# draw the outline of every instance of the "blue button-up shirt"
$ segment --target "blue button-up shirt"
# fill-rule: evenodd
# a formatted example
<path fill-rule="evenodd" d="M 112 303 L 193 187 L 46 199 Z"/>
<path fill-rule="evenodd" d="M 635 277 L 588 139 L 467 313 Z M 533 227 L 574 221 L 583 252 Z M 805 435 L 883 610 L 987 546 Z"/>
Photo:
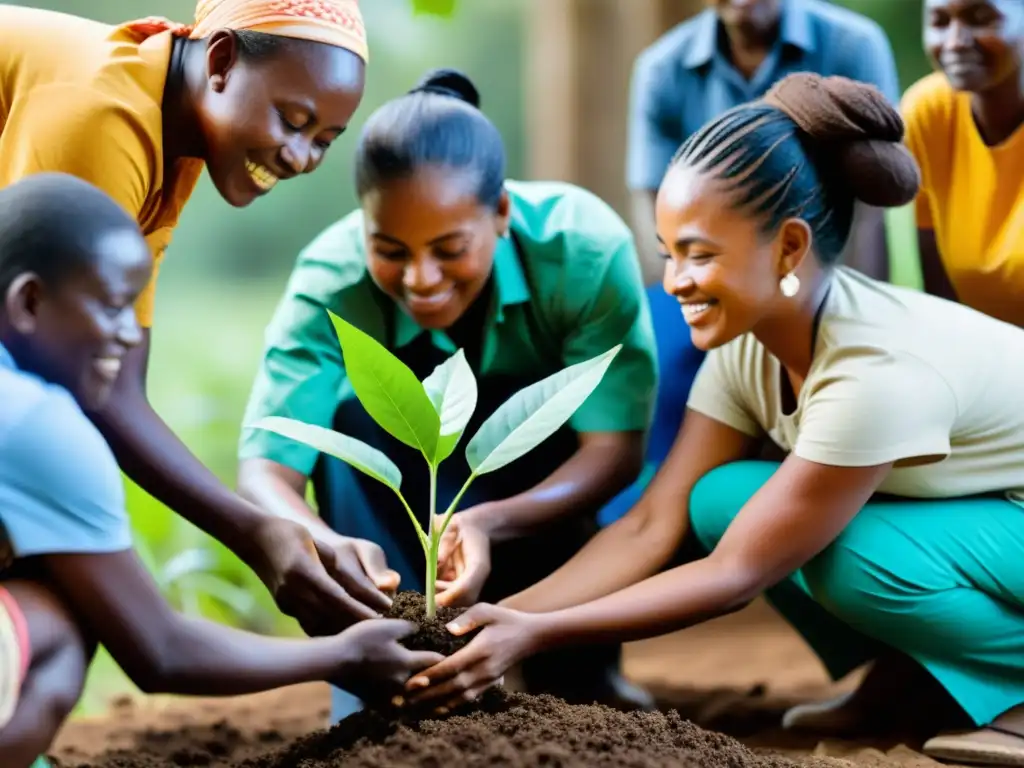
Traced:
<path fill-rule="evenodd" d="M 839 75 L 876 85 L 896 106 L 900 96 L 894 56 L 887 35 L 877 23 L 850 10 L 819 0 L 783 0 L 779 39 L 753 77 L 748 80 L 730 63 L 725 37 L 715 11 L 708 9 L 670 31 L 641 54 L 634 68 L 631 90 L 627 168 L 627 184 L 634 190 L 656 190 L 675 152 L 686 138 L 710 120 L 730 108 L 761 97 L 779 79 L 794 72 L 807 71 L 827 76 Z"/>

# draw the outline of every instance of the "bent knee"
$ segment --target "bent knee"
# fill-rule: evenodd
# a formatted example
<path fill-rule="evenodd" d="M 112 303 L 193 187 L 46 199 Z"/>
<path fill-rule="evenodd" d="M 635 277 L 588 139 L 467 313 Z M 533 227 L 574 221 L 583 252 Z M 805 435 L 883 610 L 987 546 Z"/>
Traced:
<path fill-rule="evenodd" d="M 44 583 L 33 581 L 12 581 L 4 584 L 24 614 L 29 637 L 30 659 L 26 681 L 45 702 L 52 715 L 61 719 L 72 710 L 81 694 L 87 670 L 96 649 L 95 642 L 86 636 L 71 610 L 60 596 Z"/>
<path fill-rule="evenodd" d="M 778 468 L 775 462 L 749 461 L 739 461 L 720 466 L 705 474 L 695 485 L 691 493 L 689 503 L 689 518 L 693 531 L 704 548 L 710 552 L 714 549 L 740 511 L 747 502 Z"/>
<path fill-rule="evenodd" d="M 878 559 L 866 556 L 857 548 L 839 540 L 828 547 L 801 569 L 808 589 L 812 597 L 832 614 L 849 624 L 860 627 L 877 622 L 880 616 L 900 614 L 904 611 L 908 602 L 920 597 L 920 589 L 899 576 Z"/>

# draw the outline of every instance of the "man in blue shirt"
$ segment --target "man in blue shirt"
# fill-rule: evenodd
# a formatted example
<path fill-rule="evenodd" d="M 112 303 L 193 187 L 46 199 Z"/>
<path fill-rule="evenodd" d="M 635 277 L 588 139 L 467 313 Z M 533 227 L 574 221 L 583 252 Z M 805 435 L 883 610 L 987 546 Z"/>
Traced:
<path fill-rule="evenodd" d="M 632 77 L 627 152 L 627 183 L 631 193 L 634 230 L 652 312 L 661 373 L 656 408 L 647 450 L 647 478 L 666 455 L 681 423 L 687 394 L 704 355 L 692 345 L 681 319 L 677 302 L 661 288 L 665 265 L 654 233 L 654 202 L 662 177 L 673 155 L 690 134 L 727 109 L 761 97 L 778 79 L 797 71 L 843 76 L 875 85 L 896 105 L 901 94 L 892 49 L 884 30 L 872 20 L 825 0 L 704 0 L 709 8 L 665 34 L 638 57 Z M 860 206 L 845 262 L 878 279 L 888 279 L 888 256 L 882 211 Z M 627 490 L 601 513 L 603 523 L 616 518 L 629 508 L 640 492 L 639 484 Z"/>
<path fill-rule="evenodd" d="M 152 256 L 134 219 L 103 192 L 71 176 L 39 173 L 0 191 L 0 455 L 0 767 L 21 768 L 37 763 L 80 694 L 93 645 L 101 642 L 142 691 L 199 695 L 236 695 L 321 679 L 374 698 L 401 692 L 410 675 L 443 659 L 440 654 L 408 651 L 397 642 L 416 628 L 408 621 L 366 620 L 335 636 L 309 639 L 271 638 L 185 617 L 172 610 L 133 551 L 120 471 L 111 449 L 82 409 L 100 408 L 110 395 L 125 356 L 142 338 L 132 305 L 152 275 Z"/>

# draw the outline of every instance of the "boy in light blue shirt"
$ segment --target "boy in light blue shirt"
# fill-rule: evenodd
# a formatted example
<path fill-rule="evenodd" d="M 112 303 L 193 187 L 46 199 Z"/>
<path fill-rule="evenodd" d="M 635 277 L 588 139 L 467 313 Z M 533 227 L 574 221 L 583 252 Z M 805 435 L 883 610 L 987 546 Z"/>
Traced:
<path fill-rule="evenodd" d="M 0 479 L 0 736 L 0 767 L 21 768 L 37 763 L 79 696 L 95 643 L 102 643 L 142 691 L 202 695 L 235 695 L 320 679 L 362 690 L 373 699 L 397 693 L 412 674 L 441 659 L 440 654 L 408 651 L 397 642 L 415 628 L 408 621 L 366 620 L 338 635 L 312 639 L 271 638 L 181 616 L 171 609 L 132 550 L 121 476 L 112 451 L 82 409 L 101 408 L 118 377 L 123 359 L 142 337 L 132 305 L 152 273 L 152 256 L 134 220 L 105 194 L 75 177 L 40 173 L 0 191 Z"/>

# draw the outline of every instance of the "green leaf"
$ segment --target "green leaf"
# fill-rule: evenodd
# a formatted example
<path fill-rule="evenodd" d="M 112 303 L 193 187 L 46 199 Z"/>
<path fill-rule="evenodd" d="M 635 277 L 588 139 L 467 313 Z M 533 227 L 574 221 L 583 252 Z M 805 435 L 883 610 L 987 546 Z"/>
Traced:
<path fill-rule="evenodd" d="M 261 419 L 251 426 L 255 428 L 268 430 L 310 446 L 321 452 L 335 457 L 347 463 L 356 469 L 398 491 L 400 487 L 402 478 L 400 470 L 384 453 L 359 440 L 332 430 L 288 418 L 271 416 Z"/>
<path fill-rule="evenodd" d="M 435 15 L 445 17 L 451 16 L 454 12 L 457 0 L 412 0 L 412 3 L 414 15 L 423 14 Z"/>
<path fill-rule="evenodd" d="M 347 376 L 359 401 L 374 420 L 391 435 L 402 442 L 422 452 L 427 461 L 432 461 L 437 447 L 441 420 L 422 384 L 408 367 L 377 341 L 333 313 L 329 312 L 341 345 Z"/>
<path fill-rule="evenodd" d="M 463 349 L 459 350 L 441 364 L 424 380 L 423 385 L 426 392 L 440 418 L 440 436 L 433 461 L 435 466 L 449 456 L 457 444 L 476 407 L 478 396 L 476 379 L 467 361 Z"/>
<path fill-rule="evenodd" d="M 585 401 L 598 385 L 622 345 L 618 345 L 601 355 L 569 367 L 521 390 L 504 403 L 487 419 L 466 447 L 467 460 L 473 473 L 477 475 L 495 471 L 527 453 L 557 431 Z"/>

